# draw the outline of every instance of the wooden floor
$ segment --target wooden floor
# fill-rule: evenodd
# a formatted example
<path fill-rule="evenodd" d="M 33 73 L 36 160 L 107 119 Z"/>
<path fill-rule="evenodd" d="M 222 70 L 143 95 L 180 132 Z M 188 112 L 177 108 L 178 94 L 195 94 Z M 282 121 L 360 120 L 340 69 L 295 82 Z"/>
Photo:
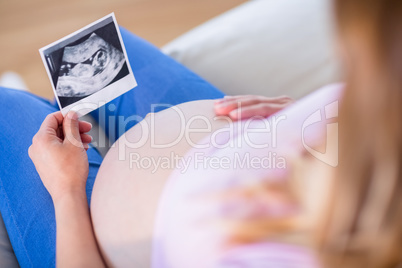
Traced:
<path fill-rule="evenodd" d="M 209 19 L 221 13 L 246 1 L 242 0 L 63 0 L 0 0 L 0 49 L 1 53 L 0 66 L 0 73 L 7 71 L 13 71 L 19 73 L 24 79 L 30 90 L 39 95 L 50 98 L 53 94 L 50 83 L 38 52 L 38 49 L 110 13 L 115 12 L 118 23 L 138 35 L 160 47 L 176 37 Z"/>

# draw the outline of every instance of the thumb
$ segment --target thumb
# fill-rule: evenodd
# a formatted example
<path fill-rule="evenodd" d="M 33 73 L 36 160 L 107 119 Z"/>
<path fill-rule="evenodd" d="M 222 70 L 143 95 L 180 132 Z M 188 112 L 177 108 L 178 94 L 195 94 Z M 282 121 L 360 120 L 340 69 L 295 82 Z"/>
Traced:
<path fill-rule="evenodd" d="M 82 143 L 79 130 L 79 125 L 78 116 L 75 112 L 71 111 L 66 115 L 66 116 L 63 121 L 63 126 L 64 138 L 65 136 L 64 142 L 69 142 L 69 143 L 79 147 L 82 147 Z"/>

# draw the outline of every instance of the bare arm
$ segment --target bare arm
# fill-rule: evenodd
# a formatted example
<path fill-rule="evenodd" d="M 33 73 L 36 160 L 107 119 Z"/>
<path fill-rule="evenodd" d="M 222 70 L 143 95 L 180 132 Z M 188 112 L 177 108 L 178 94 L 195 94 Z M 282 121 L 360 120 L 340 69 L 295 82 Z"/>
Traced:
<path fill-rule="evenodd" d="M 55 209 L 57 230 L 56 239 L 56 261 L 57 267 L 105 267 L 102 257 L 98 248 L 93 230 L 86 196 L 85 187 L 88 171 L 88 161 L 86 153 L 91 137 L 86 134 L 91 128 L 90 124 L 83 122 L 79 122 L 75 114 L 71 114 L 65 118 L 58 112 L 48 116 L 44 121 L 40 129 L 33 139 L 33 143 L 29 150 L 29 154 L 34 163 L 43 183 L 52 197 Z"/>
<path fill-rule="evenodd" d="M 83 193 L 66 194 L 54 202 L 55 208 L 57 228 L 57 242 L 56 247 L 57 267 L 105 267 L 98 248 L 93 231 L 87 202 L 85 192 Z"/>

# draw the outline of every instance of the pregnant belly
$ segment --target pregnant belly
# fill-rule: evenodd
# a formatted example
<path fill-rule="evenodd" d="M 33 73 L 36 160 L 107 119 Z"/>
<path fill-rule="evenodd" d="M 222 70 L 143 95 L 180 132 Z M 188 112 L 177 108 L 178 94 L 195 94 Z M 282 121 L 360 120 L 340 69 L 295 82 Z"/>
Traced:
<path fill-rule="evenodd" d="M 177 165 L 177 160 L 185 155 L 195 144 L 208 135 L 229 124 L 228 120 L 215 118 L 212 99 L 182 104 L 158 113 L 147 116 L 143 121 L 132 128 L 115 143 L 106 156 L 99 170 L 93 191 L 91 205 L 91 212 L 95 233 L 102 253 L 108 266 L 123 267 L 150 267 L 151 241 L 156 213 L 160 196 L 163 190 L 166 180 Z"/>

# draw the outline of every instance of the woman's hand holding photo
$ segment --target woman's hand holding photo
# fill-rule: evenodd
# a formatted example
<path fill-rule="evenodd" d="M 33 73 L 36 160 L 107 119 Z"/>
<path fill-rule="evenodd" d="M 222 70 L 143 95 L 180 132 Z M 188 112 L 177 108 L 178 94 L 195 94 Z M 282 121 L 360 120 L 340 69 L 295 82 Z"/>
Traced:
<path fill-rule="evenodd" d="M 44 185 L 54 200 L 66 193 L 70 193 L 75 191 L 85 193 L 85 185 L 88 174 L 88 160 L 86 152 L 88 145 L 91 141 L 92 137 L 85 133 L 91 130 L 92 126 L 90 123 L 79 121 L 77 115 L 73 112 L 68 113 L 64 119 L 61 112 L 56 112 L 47 116 L 36 135 L 34 136 L 32 144 L 28 151 L 30 157 L 34 163 Z"/>

